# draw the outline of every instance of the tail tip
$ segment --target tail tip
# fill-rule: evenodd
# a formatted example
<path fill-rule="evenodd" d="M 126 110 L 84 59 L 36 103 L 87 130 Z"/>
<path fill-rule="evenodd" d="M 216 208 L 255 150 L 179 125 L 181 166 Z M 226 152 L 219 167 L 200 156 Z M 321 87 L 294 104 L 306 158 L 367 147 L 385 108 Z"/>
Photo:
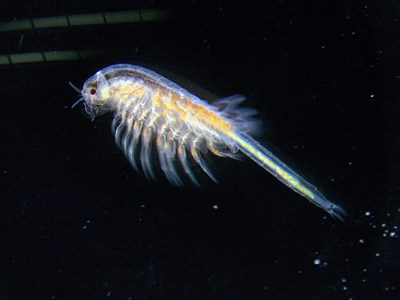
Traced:
<path fill-rule="evenodd" d="M 346 211 L 341 207 L 335 204 L 331 203 L 330 207 L 327 210 L 328 213 L 335 219 L 337 219 L 343 222 L 344 222 L 347 215 Z"/>

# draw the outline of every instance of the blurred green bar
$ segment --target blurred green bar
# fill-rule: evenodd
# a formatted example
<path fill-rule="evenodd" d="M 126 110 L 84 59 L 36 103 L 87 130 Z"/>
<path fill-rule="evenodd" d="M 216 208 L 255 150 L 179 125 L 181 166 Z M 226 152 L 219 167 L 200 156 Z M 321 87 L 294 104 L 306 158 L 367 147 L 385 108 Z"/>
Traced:
<path fill-rule="evenodd" d="M 28 20 L 16 20 L 18 21 L 13 21 L 0 23 L 0 31 L 12 31 L 23 30 L 32 29 L 32 25 L 30 21 Z"/>
<path fill-rule="evenodd" d="M 51 51 L 41 52 L 21 53 L 6 55 L 0 55 L 0 65 L 16 64 L 29 63 L 46 62 L 59 61 L 74 61 L 84 59 L 88 59 L 92 57 L 96 56 L 97 52 L 93 50 L 67 50 L 63 51 Z"/>
<path fill-rule="evenodd" d="M 157 21 L 169 19 L 171 16 L 171 12 L 170 10 L 162 9 L 143 9 L 142 11 L 141 9 L 142 21 L 146 22 L 149 21 Z"/>
<path fill-rule="evenodd" d="M 10 62 L 7 56 L 5 55 L 0 55 L 0 65 L 6 65 L 10 64 Z"/>
<path fill-rule="evenodd" d="M 157 21 L 169 19 L 171 16 L 171 9 L 143 9 L 141 10 L 120 11 L 114 12 L 97 13 L 89 14 L 80 14 L 65 16 L 61 16 L 37 18 L 30 20 L 18 20 L 0 23 L 0 31 L 10 31 L 27 30 L 35 28 L 45 28 L 60 27 L 75 26 L 98 25 L 122 23 L 129 23 L 153 21 Z"/>
<path fill-rule="evenodd" d="M 71 25 L 73 26 L 92 25 L 105 24 L 103 16 L 104 15 L 100 13 L 96 13 L 94 14 L 86 14 L 74 15 L 68 16 Z"/>
<path fill-rule="evenodd" d="M 58 17 L 50 17 L 40 18 L 34 19 L 32 20 L 35 28 L 39 28 L 58 27 L 63 27 L 68 26 L 68 24 L 67 20 L 64 16 L 60 16 Z"/>
<path fill-rule="evenodd" d="M 106 22 L 109 24 L 120 23 L 129 23 L 140 22 L 141 18 L 140 17 L 140 13 L 137 9 L 132 11 L 128 11 L 110 12 L 105 13 Z"/>
<path fill-rule="evenodd" d="M 44 61 L 44 59 L 42 53 L 38 52 L 31 52 L 33 53 L 29 53 L 11 54 L 9 55 L 10 59 L 13 64 L 27 63 Z"/>
<path fill-rule="evenodd" d="M 53 61 L 72 60 L 79 60 L 80 58 L 78 52 L 74 50 L 70 50 L 72 51 L 54 51 L 44 52 L 44 55 L 47 61 Z"/>

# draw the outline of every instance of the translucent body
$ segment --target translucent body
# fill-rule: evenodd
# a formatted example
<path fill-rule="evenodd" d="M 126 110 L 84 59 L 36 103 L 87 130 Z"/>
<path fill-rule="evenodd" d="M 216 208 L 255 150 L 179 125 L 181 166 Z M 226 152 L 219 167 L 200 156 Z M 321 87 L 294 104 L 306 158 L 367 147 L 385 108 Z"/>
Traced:
<path fill-rule="evenodd" d="M 86 111 L 94 119 L 97 115 L 110 111 L 115 112 L 112 128 L 116 141 L 134 168 L 142 171 L 149 178 L 155 178 L 151 156 L 151 152 L 153 143 L 157 152 L 160 166 L 167 179 L 174 185 L 183 185 L 180 169 L 194 184 L 199 185 L 188 161 L 190 156 L 212 180 L 216 181 L 201 155 L 209 150 L 217 156 L 234 157 L 239 150 L 290 188 L 333 216 L 341 219 L 345 211 L 328 200 L 313 186 L 305 180 L 252 138 L 249 133 L 257 129 L 253 117 L 255 110 L 237 107 L 245 99 L 240 94 L 215 101 L 212 105 L 202 100 L 171 81 L 152 71 L 138 66 L 124 65 L 112 65 L 99 71 L 85 82 L 82 93 Z"/>

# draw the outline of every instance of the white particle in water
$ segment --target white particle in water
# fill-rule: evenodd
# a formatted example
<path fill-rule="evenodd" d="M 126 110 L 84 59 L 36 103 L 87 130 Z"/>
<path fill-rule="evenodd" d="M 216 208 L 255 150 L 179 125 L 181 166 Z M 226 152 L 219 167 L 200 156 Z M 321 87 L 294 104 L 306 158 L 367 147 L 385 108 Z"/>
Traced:
<path fill-rule="evenodd" d="M 365 242 L 363 241 L 365 240 L 361 239 L 358 241 L 362 244 Z"/>
<path fill-rule="evenodd" d="M 365 211 L 365 216 L 370 216 L 371 214 L 368 210 L 366 213 Z"/>
<path fill-rule="evenodd" d="M 315 259 L 314 262 L 315 265 L 320 265 L 321 261 L 320 259 Z"/>
<path fill-rule="evenodd" d="M 219 208 L 218 205 L 213 205 L 213 209 L 217 210 Z"/>

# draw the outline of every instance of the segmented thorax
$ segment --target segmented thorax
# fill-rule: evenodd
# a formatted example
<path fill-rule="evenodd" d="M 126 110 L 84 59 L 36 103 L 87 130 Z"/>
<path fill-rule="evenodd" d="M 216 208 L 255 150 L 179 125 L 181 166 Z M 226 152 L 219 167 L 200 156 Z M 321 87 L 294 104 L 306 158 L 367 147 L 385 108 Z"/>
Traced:
<path fill-rule="evenodd" d="M 179 160 L 183 170 L 194 183 L 198 184 L 196 179 L 188 164 L 188 153 L 214 181 L 215 179 L 204 162 L 200 153 L 204 153 L 210 150 L 215 154 L 221 156 L 230 156 L 238 151 L 237 145 L 228 137 L 228 133 L 234 131 L 248 131 L 249 117 L 254 114 L 254 110 L 238 110 L 237 105 L 245 99 L 241 96 L 234 96 L 211 105 L 195 96 L 172 82 L 156 73 L 138 66 L 126 65 L 114 65 L 98 72 L 85 82 L 82 94 L 85 101 L 85 109 L 93 117 L 108 111 L 114 111 L 114 118 L 112 127 L 116 141 L 135 169 L 142 169 L 146 176 L 151 178 L 155 177 L 152 166 L 151 157 L 151 144 L 155 143 L 161 168 L 169 181 L 176 185 L 182 184 L 175 161 Z"/>

